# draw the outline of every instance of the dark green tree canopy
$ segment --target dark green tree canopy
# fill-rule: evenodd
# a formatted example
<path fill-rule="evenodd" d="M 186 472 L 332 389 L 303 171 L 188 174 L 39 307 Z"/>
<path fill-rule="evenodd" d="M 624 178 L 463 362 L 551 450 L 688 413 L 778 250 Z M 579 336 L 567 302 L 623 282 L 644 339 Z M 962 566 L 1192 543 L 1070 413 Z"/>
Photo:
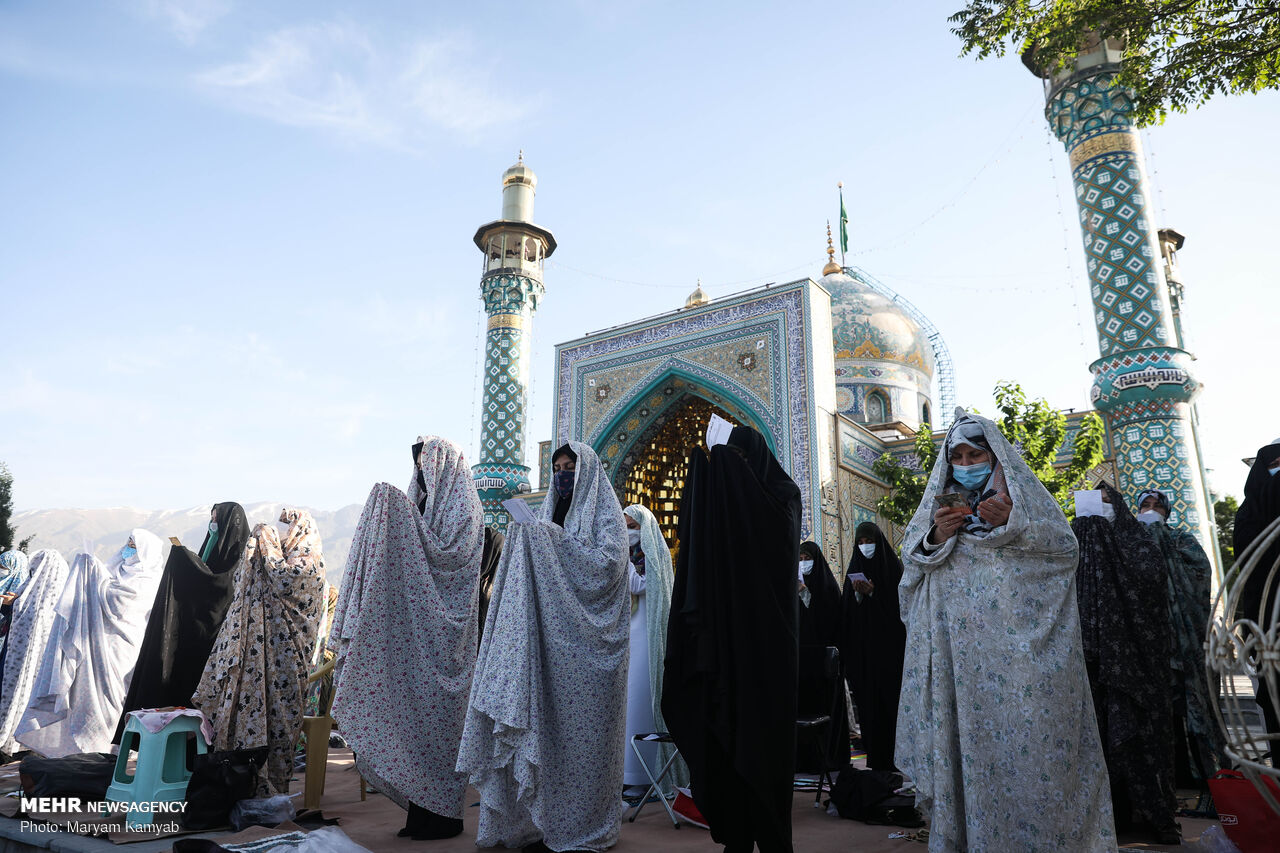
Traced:
<path fill-rule="evenodd" d="M 1010 46 L 1024 53 L 1034 47 L 1036 65 L 1047 70 L 1065 69 L 1096 32 L 1125 42 L 1119 84 L 1134 91 L 1134 118 L 1140 127 L 1162 122 L 1170 110 L 1183 112 L 1203 104 L 1216 95 L 1253 93 L 1280 87 L 1280 0 L 1249 2 L 1238 0 L 968 0 L 966 7 L 948 18 L 963 43 L 962 55 L 976 53 L 979 59 L 1004 55 Z"/>

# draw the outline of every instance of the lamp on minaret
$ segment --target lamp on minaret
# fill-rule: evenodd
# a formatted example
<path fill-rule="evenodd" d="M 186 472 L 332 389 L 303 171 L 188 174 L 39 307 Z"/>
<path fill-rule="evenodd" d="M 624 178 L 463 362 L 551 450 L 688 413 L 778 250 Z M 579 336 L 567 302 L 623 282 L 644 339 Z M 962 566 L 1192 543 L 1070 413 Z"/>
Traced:
<path fill-rule="evenodd" d="M 1071 66 L 1058 70 L 1041 67 L 1034 48 L 1023 54 L 1024 65 L 1044 80 L 1047 121 L 1068 152 L 1076 194 L 1101 357 L 1089 366 L 1095 377 L 1090 398 L 1104 415 L 1111 435 L 1120 489 L 1133 507 L 1140 492 L 1154 487 L 1166 493 L 1171 503 L 1170 522 L 1191 530 L 1207 550 L 1214 541 L 1209 524 L 1212 514 L 1197 445 L 1191 403 L 1200 388 L 1191 371 L 1191 356 L 1183 350 L 1173 307 L 1177 289 L 1171 290 L 1160 260 L 1162 252 L 1150 219 L 1149 194 L 1140 137 L 1132 119 L 1132 91 L 1115 84 L 1125 45 L 1124 40 L 1100 37 L 1092 34 Z"/>
<path fill-rule="evenodd" d="M 532 319 L 543 294 L 543 262 L 557 247 L 551 232 L 532 223 L 537 178 L 519 154 L 518 162 L 504 172 L 502 218 L 479 227 L 473 240 L 485 257 L 480 287 L 488 319 L 485 345 L 480 460 L 472 469 L 483 507 L 485 523 L 503 530 L 509 519 L 501 501 L 531 490 L 524 452 Z"/>

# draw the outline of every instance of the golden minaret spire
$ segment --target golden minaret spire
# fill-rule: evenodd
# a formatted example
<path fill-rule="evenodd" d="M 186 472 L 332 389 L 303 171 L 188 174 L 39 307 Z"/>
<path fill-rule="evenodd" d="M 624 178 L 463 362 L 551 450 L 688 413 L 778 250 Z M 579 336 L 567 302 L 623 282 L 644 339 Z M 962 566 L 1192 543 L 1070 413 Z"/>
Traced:
<path fill-rule="evenodd" d="M 828 261 L 822 271 L 823 276 L 842 272 L 842 267 L 834 260 L 835 251 L 833 245 L 831 229 L 829 219 L 827 222 L 827 247 Z"/>

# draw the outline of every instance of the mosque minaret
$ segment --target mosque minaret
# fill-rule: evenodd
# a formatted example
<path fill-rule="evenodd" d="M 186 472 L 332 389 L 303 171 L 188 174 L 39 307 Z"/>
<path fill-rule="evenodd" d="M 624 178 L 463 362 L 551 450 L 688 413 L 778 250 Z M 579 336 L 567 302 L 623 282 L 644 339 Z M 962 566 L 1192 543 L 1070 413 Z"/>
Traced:
<path fill-rule="evenodd" d="M 529 467 L 525 463 L 525 439 L 531 353 L 532 320 L 544 292 L 542 278 L 544 260 L 557 248 L 553 233 L 532 223 L 537 175 L 523 163 L 522 151 L 517 163 L 506 170 L 502 180 L 502 217 L 479 227 L 473 240 L 485 257 L 480 287 L 487 316 L 479 462 L 472 470 L 483 505 L 485 524 L 505 529 L 508 518 L 501 502 L 530 489 Z"/>
<path fill-rule="evenodd" d="M 1101 358 L 1090 366 L 1095 378 L 1090 398 L 1108 421 L 1120 489 L 1133 505 L 1143 489 L 1157 488 L 1169 495 L 1172 511 L 1169 521 L 1194 531 L 1202 543 L 1214 542 L 1209 525 L 1211 515 L 1194 430 L 1192 402 L 1200 388 L 1191 371 L 1191 356 L 1182 347 L 1171 290 L 1161 263 L 1140 139 L 1132 118 L 1131 92 L 1114 84 L 1124 44 L 1115 40 L 1094 38 L 1069 69 L 1052 73 L 1038 67 L 1030 51 L 1023 59 L 1031 70 L 1044 79 L 1047 121 L 1068 152 L 1077 199 Z"/>

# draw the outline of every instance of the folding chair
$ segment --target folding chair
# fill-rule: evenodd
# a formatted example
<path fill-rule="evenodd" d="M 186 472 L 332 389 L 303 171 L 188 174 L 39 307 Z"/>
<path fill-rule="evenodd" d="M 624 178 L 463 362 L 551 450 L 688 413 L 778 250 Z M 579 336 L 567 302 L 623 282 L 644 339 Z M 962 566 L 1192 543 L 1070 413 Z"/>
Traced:
<path fill-rule="evenodd" d="M 676 829 L 680 828 L 679 819 L 666 798 L 662 795 L 661 782 L 671 771 L 676 760 L 680 756 L 679 750 L 670 734 L 665 732 L 655 732 L 651 733 L 638 733 L 631 738 L 631 747 L 646 775 L 650 780 L 650 785 L 627 820 L 633 823 L 651 796 L 655 796 L 663 806 Z M 673 755 L 665 762 L 656 778 L 639 747 L 639 743 L 652 744 L 667 743 L 674 747 Z"/>
<path fill-rule="evenodd" d="M 822 770 L 817 781 L 817 789 L 815 797 L 815 807 L 820 806 L 824 780 L 828 791 L 832 790 L 831 767 L 828 759 L 832 746 L 832 740 L 839 729 L 833 723 L 843 682 L 841 675 L 839 648 L 828 646 L 825 651 L 823 662 L 823 675 L 832 683 L 832 698 L 829 704 L 829 714 L 801 717 L 796 720 L 797 734 L 813 732 L 823 745 L 822 754 Z"/>

